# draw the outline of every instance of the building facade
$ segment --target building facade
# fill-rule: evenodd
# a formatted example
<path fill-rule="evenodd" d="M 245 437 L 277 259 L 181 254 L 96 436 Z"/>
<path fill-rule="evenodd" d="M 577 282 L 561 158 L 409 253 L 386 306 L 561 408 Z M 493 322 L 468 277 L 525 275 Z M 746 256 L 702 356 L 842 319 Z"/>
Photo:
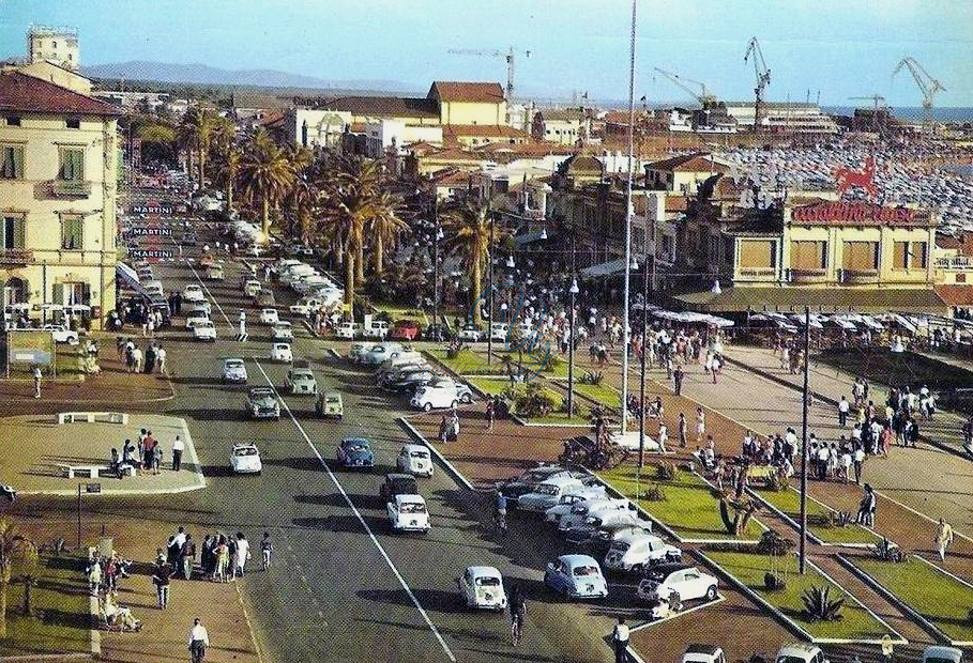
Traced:
<path fill-rule="evenodd" d="M 117 108 L 107 103 L 19 72 L 0 73 L 0 271 L 6 315 L 28 314 L 33 319 L 44 321 L 59 318 L 62 307 L 70 307 L 77 316 L 99 329 L 108 311 L 115 307 L 117 173 L 118 169 Z"/>
<path fill-rule="evenodd" d="M 58 28 L 35 26 L 29 29 L 27 35 L 27 48 L 28 58 L 31 63 L 43 61 L 48 61 L 70 70 L 78 70 L 80 66 L 80 49 L 77 29 L 71 28 Z"/>

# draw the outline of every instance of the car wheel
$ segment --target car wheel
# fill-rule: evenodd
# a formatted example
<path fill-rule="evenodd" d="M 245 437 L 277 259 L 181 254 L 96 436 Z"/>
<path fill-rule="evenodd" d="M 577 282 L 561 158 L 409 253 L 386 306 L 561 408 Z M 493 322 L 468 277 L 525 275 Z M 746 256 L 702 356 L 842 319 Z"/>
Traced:
<path fill-rule="evenodd" d="M 706 593 L 707 600 L 712 601 L 716 599 L 717 595 L 717 588 L 715 585 L 709 587 Z"/>
<path fill-rule="evenodd" d="M 427 412 L 431 411 L 432 407 L 432 406 L 431 402 L 426 402 L 422 407 L 422 409 L 426 412 Z"/>
<path fill-rule="evenodd" d="M 464 394 L 463 398 L 462 396 L 462 401 L 464 404 L 468 404 L 472 403 L 472 395 L 468 394 Z"/>

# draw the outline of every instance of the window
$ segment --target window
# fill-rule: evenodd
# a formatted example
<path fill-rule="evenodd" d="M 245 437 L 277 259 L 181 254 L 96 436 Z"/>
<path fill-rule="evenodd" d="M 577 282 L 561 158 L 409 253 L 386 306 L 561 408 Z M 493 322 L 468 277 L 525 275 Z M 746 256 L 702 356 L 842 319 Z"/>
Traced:
<path fill-rule="evenodd" d="M 57 48 L 57 43 L 56 41 L 52 41 L 52 48 L 55 49 Z"/>
<path fill-rule="evenodd" d="M 68 118 L 66 121 L 66 127 L 70 129 L 80 129 L 80 118 Z"/>
<path fill-rule="evenodd" d="M 88 305 L 90 300 L 90 288 L 88 284 L 84 282 L 66 282 L 53 285 L 53 303 L 57 304 L 59 303 L 65 306 L 84 305 Z"/>
<path fill-rule="evenodd" d="M 83 217 L 79 216 L 63 216 L 62 221 L 61 248 L 67 250 L 81 250 L 83 247 Z"/>
<path fill-rule="evenodd" d="M 24 175 L 23 168 L 24 150 L 23 146 L 17 145 L 0 145 L 0 179 L 23 179 Z"/>
<path fill-rule="evenodd" d="M 740 267 L 743 269 L 769 269 L 776 267 L 775 244 L 773 241 L 756 240 L 740 240 Z"/>
<path fill-rule="evenodd" d="M 80 181 L 84 179 L 84 150 L 81 148 L 61 148 L 60 153 L 60 167 L 58 175 L 58 179 L 65 181 Z"/>
<path fill-rule="evenodd" d="M 3 218 L 2 228 L 0 230 L 3 250 L 21 249 L 25 249 L 25 221 L 23 215 L 17 215 L 5 214 Z"/>
<path fill-rule="evenodd" d="M 826 268 L 826 253 L 827 243 L 823 241 L 791 241 L 791 252 L 790 265 L 791 269 L 800 270 L 818 270 Z"/>
<path fill-rule="evenodd" d="M 21 126 L 21 120 L 20 116 L 7 116 L 6 120 L 7 126 Z"/>
<path fill-rule="evenodd" d="M 927 246 L 927 242 L 912 242 L 898 241 L 894 243 L 893 268 L 897 270 L 916 269 L 924 269 L 928 266 Z"/>
<path fill-rule="evenodd" d="M 843 260 L 842 267 L 847 270 L 854 271 L 866 271 L 877 270 L 878 266 L 878 252 L 879 246 L 877 242 L 852 241 L 846 241 L 843 245 Z"/>

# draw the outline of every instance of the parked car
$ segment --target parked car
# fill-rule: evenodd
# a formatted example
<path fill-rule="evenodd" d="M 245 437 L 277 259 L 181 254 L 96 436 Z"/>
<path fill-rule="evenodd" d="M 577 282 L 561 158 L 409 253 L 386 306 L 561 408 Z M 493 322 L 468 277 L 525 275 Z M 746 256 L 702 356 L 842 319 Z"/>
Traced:
<path fill-rule="evenodd" d="M 202 311 L 208 316 L 210 316 L 212 312 L 212 307 L 209 301 L 205 300 L 197 300 L 188 303 L 185 308 L 186 313 Z"/>
<path fill-rule="evenodd" d="M 459 340 L 467 342 L 477 342 L 483 340 L 483 331 L 479 328 L 473 325 L 465 325 L 457 334 Z"/>
<path fill-rule="evenodd" d="M 388 338 L 395 340 L 413 341 L 417 339 L 420 333 L 420 325 L 414 321 L 408 320 L 398 320 L 394 325 L 392 329 L 389 333 Z"/>
<path fill-rule="evenodd" d="M 255 279 L 249 279 L 244 282 L 243 291 L 247 297 L 256 297 L 260 292 L 262 288 L 262 285 L 260 281 Z"/>
<path fill-rule="evenodd" d="M 820 648 L 811 644 L 798 643 L 782 646 L 779 650 L 776 659 L 776 663 L 828 663 L 828 660 Z"/>
<path fill-rule="evenodd" d="M 658 537 L 651 534 L 631 534 L 617 538 L 613 543 L 603 561 L 606 568 L 616 571 L 640 573 L 645 569 L 657 564 L 677 562 L 681 561 L 681 550 L 671 545 L 667 544 Z"/>
<path fill-rule="evenodd" d="M 601 499 L 607 499 L 607 494 L 603 486 L 598 485 L 594 485 L 562 495 L 556 504 L 545 511 L 545 522 L 557 524 L 563 516 L 571 512 L 572 507 L 576 504 L 592 502 Z"/>
<path fill-rule="evenodd" d="M 294 339 L 293 329 L 291 323 L 287 321 L 279 321 L 272 326 L 271 335 L 274 341 L 290 341 Z"/>
<path fill-rule="evenodd" d="M 548 478 L 561 474 L 565 474 L 569 472 L 562 466 L 552 464 L 543 464 L 525 471 L 516 477 L 505 481 L 497 482 L 496 487 L 508 500 L 508 509 L 516 505 L 518 497 L 531 491 L 536 485 Z"/>
<path fill-rule="evenodd" d="M 384 342 L 375 345 L 363 351 L 360 356 L 360 363 L 373 366 L 377 365 L 405 350 L 400 343 L 394 342 Z"/>
<path fill-rule="evenodd" d="M 249 473 L 260 474 L 262 470 L 262 463 L 258 448 L 254 444 L 241 443 L 233 445 L 230 459 L 232 471 L 239 474 L 244 473 Z"/>
<path fill-rule="evenodd" d="M 268 325 L 277 325 L 280 321 L 278 311 L 274 308 L 263 308 L 260 313 L 259 320 L 261 324 Z"/>
<path fill-rule="evenodd" d="M 558 521 L 558 528 L 560 532 L 565 532 L 575 527 L 583 526 L 588 517 L 596 515 L 603 511 L 629 509 L 631 503 L 626 498 L 610 498 L 606 494 L 604 498 L 591 500 L 576 504 Z"/>
<path fill-rule="evenodd" d="M 372 343 L 360 342 L 351 343 L 347 356 L 349 360 L 354 363 L 360 363 L 362 354 L 373 345 Z"/>
<path fill-rule="evenodd" d="M 441 379 L 420 387 L 410 401 L 411 406 L 428 412 L 434 408 L 441 408 L 454 407 L 460 403 L 471 403 L 473 399 L 473 393 L 467 385 L 449 380 Z"/>
<path fill-rule="evenodd" d="M 431 477 L 434 472 L 434 468 L 429 449 L 423 445 L 407 444 L 402 447 L 397 457 L 396 462 L 397 469 L 402 472 L 417 476 Z"/>
<path fill-rule="evenodd" d="M 271 347 L 270 360 L 278 362 L 291 363 L 293 359 L 292 349 L 290 344 L 286 342 L 274 342 Z"/>
<path fill-rule="evenodd" d="M 586 548 L 588 552 L 597 558 L 603 557 L 610 550 L 611 546 L 616 540 L 629 535 L 646 534 L 652 534 L 651 530 L 644 525 L 651 524 L 647 521 L 642 525 L 631 525 L 623 523 L 618 523 L 603 527 L 598 530 L 591 535 L 586 544 Z"/>
<path fill-rule="evenodd" d="M 530 492 L 519 497 L 517 506 L 518 510 L 530 512 L 544 512 L 549 508 L 557 504 L 561 496 L 585 488 L 580 478 L 565 474 L 549 478 L 539 484 Z"/>
<path fill-rule="evenodd" d="M 430 369 L 418 369 L 403 373 L 396 379 L 386 382 L 384 386 L 388 390 L 394 392 L 411 392 L 428 384 L 436 378 L 437 374 Z"/>
<path fill-rule="evenodd" d="M 213 264 L 206 268 L 206 278 L 210 280 L 219 281 L 223 281 L 225 277 L 223 266 L 220 264 Z"/>
<path fill-rule="evenodd" d="M 244 360 L 240 358 L 229 358 L 224 360 L 222 372 L 222 383 L 233 383 L 246 384 L 248 377 Z"/>
<path fill-rule="evenodd" d="M 198 322 L 192 327 L 192 331 L 194 340 L 198 340 L 214 342 L 217 340 L 217 334 L 215 325 L 208 320 Z"/>
<path fill-rule="evenodd" d="M 387 512 L 392 530 L 398 532 L 428 532 L 430 528 L 429 514 L 424 500 L 420 495 L 414 494 L 406 495 L 400 494 L 387 503 Z"/>
<path fill-rule="evenodd" d="M 705 598 L 709 601 L 715 600 L 718 593 L 718 582 L 717 578 L 693 566 L 680 563 L 669 563 L 654 566 L 649 569 L 646 576 L 639 584 L 636 592 L 638 597 L 645 601 L 656 601 L 660 599 L 666 599 L 674 592 L 678 594 L 681 601 Z"/>
<path fill-rule="evenodd" d="M 507 605 L 507 598 L 505 593 L 501 574 L 496 568 L 487 566 L 470 566 L 465 570 L 463 575 L 457 579 L 459 590 L 468 608 L 493 610 L 500 612 L 504 611 Z"/>
<path fill-rule="evenodd" d="M 419 494 L 418 485 L 415 478 L 411 474 L 397 473 L 390 473 L 385 475 L 384 481 L 380 487 L 379 494 L 380 499 L 384 502 L 392 501 L 398 495 L 415 495 Z"/>
<path fill-rule="evenodd" d="M 319 297 L 301 297 L 298 302 L 288 307 L 291 314 L 306 317 L 324 305 L 324 300 Z"/>
<path fill-rule="evenodd" d="M 318 395 L 315 406 L 315 414 L 320 417 L 342 419 L 343 415 L 343 403 L 341 394 L 337 392 L 326 392 Z"/>
<path fill-rule="evenodd" d="M 363 333 L 364 337 L 368 338 L 385 339 L 389 332 L 389 322 L 382 320 L 367 320 L 363 326 Z"/>
<path fill-rule="evenodd" d="M 191 329 L 198 324 L 210 322 L 208 313 L 203 310 L 195 310 L 186 312 L 185 329 Z"/>
<path fill-rule="evenodd" d="M 285 379 L 284 388 L 294 395 L 317 395 L 317 385 L 315 377 L 312 371 L 307 368 L 290 368 Z"/>
<path fill-rule="evenodd" d="M 963 652 L 959 648 L 944 646 L 928 646 L 923 650 L 922 663 L 963 663 Z"/>
<path fill-rule="evenodd" d="M 273 389 L 268 387 L 252 387 L 248 393 L 245 408 L 252 419 L 280 419 L 280 404 Z"/>
<path fill-rule="evenodd" d="M 335 329 L 335 334 L 337 338 L 346 339 L 354 339 L 357 332 L 357 327 L 354 322 L 340 322 Z"/>
<path fill-rule="evenodd" d="M 681 663 L 726 663 L 726 657 L 724 652 L 721 647 L 713 645 L 703 644 L 690 644 L 687 648 L 681 660 Z"/>
<path fill-rule="evenodd" d="M 200 301 L 206 298 L 200 285 L 196 284 L 190 284 L 185 286 L 182 293 L 182 299 L 187 302 Z"/>
<path fill-rule="evenodd" d="M 272 307 L 276 305 L 275 295 L 273 291 L 263 287 L 254 298 L 254 305 L 260 307 Z"/>
<path fill-rule="evenodd" d="M 544 576 L 544 584 L 555 592 L 579 599 L 592 598 L 605 598 L 608 594 L 608 585 L 597 562 L 591 556 L 570 554 L 561 556 L 547 565 Z"/>
<path fill-rule="evenodd" d="M 371 449 L 369 440 L 362 438 L 343 438 L 338 446 L 336 455 L 338 463 L 345 468 L 370 468 L 374 467 L 374 455 Z"/>
<path fill-rule="evenodd" d="M 73 345 L 79 344 L 79 335 L 77 331 L 70 330 L 62 324 L 46 324 L 41 328 L 51 332 L 55 343 Z"/>
<path fill-rule="evenodd" d="M 637 525 L 645 526 L 649 521 L 640 518 L 632 505 L 625 508 L 611 508 L 590 512 L 584 522 L 567 530 L 565 534 L 565 540 L 574 545 L 588 544 L 596 532 L 603 527 L 616 524 Z"/>

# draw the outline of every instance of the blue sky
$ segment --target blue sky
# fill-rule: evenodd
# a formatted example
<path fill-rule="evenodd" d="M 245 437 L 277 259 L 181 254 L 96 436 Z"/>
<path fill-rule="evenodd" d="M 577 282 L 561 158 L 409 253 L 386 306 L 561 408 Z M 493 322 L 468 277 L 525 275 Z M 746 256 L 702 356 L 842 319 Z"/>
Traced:
<path fill-rule="evenodd" d="M 506 79 L 503 60 L 447 54 L 448 48 L 505 48 L 511 45 L 532 51 L 531 58 L 518 61 L 517 87 L 538 96 L 588 91 L 592 98 L 626 98 L 627 82 L 629 1 L 623 0 L 0 0 L 0 56 L 21 55 L 29 23 L 72 25 L 81 29 L 82 63 L 96 64 L 140 59 L 184 63 L 200 62 L 223 68 L 268 68 L 332 79 L 382 79 L 403 81 L 423 90 L 431 79 Z M 722 98 L 751 98 L 754 71 L 742 61 L 747 39 L 758 35 L 772 75 L 769 98 L 803 100 L 810 88 L 812 100 L 820 89 L 822 103 L 847 104 L 849 96 L 882 93 L 896 106 L 919 105 L 919 93 L 905 71 L 893 80 L 890 73 L 902 55 L 913 55 L 948 88 L 937 97 L 939 106 L 973 106 L 973 2 L 960 0 L 639 0 L 636 97 L 646 94 L 650 101 L 689 100 L 680 90 L 651 71 L 655 65 L 704 82 Z"/>

